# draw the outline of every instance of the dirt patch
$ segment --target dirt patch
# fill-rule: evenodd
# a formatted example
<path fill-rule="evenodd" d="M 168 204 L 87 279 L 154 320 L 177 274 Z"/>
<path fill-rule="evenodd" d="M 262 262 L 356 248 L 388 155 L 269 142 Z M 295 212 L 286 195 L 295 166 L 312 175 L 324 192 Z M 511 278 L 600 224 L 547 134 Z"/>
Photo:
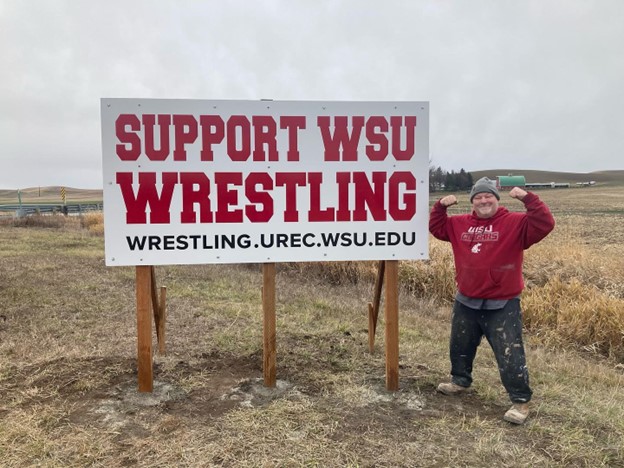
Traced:
<path fill-rule="evenodd" d="M 23 398 L 18 407 L 35 407 L 60 398 L 67 402 L 71 408 L 67 421 L 74 425 L 92 427 L 116 433 L 118 439 L 148 437 L 155 424 L 160 432 L 172 432 L 191 419 L 204 424 L 233 410 L 256 409 L 269 406 L 281 400 L 296 401 L 304 399 L 339 414 L 339 398 L 326 393 L 319 394 L 317 386 L 312 382 L 278 379 L 274 388 L 268 388 L 258 373 L 258 356 L 237 357 L 215 353 L 203 354 L 193 360 L 156 365 L 153 392 L 138 392 L 134 359 L 86 359 L 78 360 L 60 359 L 19 370 L 13 368 L 13 377 L 4 381 L 3 389 L 8 396 L 22 386 L 26 378 L 30 378 L 30 386 L 22 391 Z M 466 414 L 479 415 L 483 418 L 500 419 L 502 408 L 497 405 L 488 405 L 472 393 L 457 397 L 446 397 L 436 393 L 434 386 L 414 377 L 402 377 L 399 392 L 387 391 L 382 378 L 365 378 L 366 395 L 358 397 L 361 402 L 340 417 L 345 427 L 357 428 L 375 423 L 400 428 L 419 418 L 438 418 L 445 415 L 461 417 Z M 184 382 L 202 375 L 207 376 L 192 388 L 184 388 Z M 10 409 L 0 408 L 6 414 Z"/>
<path fill-rule="evenodd" d="M 180 363 L 177 373 L 178 380 L 166 381 L 155 379 L 152 393 L 139 393 L 135 374 L 123 376 L 123 380 L 81 393 L 75 400 L 81 403 L 75 406 L 69 419 L 73 424 L 96 425 L 103 429 L 116 432 L 120 438 L 147 436 L 151 423 L 160 421 L 159 431 L 175 431 L 183 420 L 193 419 L 201 423 L 218 418 L 233 410 L 256 409 L 266 407 L 281 400 L 295 401 L 305 399 L 321 406 L 334 407 L 339 403 L 329 395 L 321 395 L 297 382 L 278 379 L 274 388 L 266 387 L 262 378 L 249 376 L 249 364 L 236 365 L 231 362 L 224 367 L 225 362 L 212 362 L 220 370 L 215 370 L 201 387 L 186 391 L 179 383 L 200 370 Z M 342 419 L 345 428 L 367 426 L 372 423 L 401 428 L 420 418 L 438 418 L 445 416 L 461 418 L 467 415 L 496 420 L 500 419 L 503 409 L 500 405 L 488 404 L 471 392 L 460 397 L 448 397 L 436 393 L 434 386 L 420 383 L 416 379 L 404 378 L 401 382 L 401 389 L 396 392 L 386 391 L 384 382 L 379 379 L 370 383 L 365 401 L 356 408 L 350 408 Z"/>

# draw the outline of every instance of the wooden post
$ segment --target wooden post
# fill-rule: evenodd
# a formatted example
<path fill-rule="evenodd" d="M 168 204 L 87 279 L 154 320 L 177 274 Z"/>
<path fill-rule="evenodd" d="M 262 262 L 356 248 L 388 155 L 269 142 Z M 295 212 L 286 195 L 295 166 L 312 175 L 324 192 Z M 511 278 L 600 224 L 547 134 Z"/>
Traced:
<path fill-rule="evenodd" d="M 150 286 L 151 304 L 153 312 L 154 321 L 156 332 L 157 342 L 160 346 L 160 338 L 159 334 L 160 324 L 161 318 L 159 308 L 159 299 L 157 291 L 157 285 L 154 266 L 150 266 Z"/>
<path fill-rule="evenodd" d="M 267 387 L 275 387 L 276 383 L 276 322 L 275 307 L 276 287 L 275 283 L 276 269 L 274 263 L 265 263 L 263 266 L 263 286 L 262 291 L 263 313 L 263 369 L 264 385 Z"/>
<path fill-rule="evenodd" d="M 151 284 L 150 286 L 151 300 L 153 311 L 159 355 L 165 355 L 165 341 L 164 337 L 165 331 L 166 293 L 166 287 L 160 287 L 160 298 L 157 293 L 157 284 L 154 266 L 150 266 L 150 272 Z"/>
<path fill-rule="evenodd" d="M 152 308 L 154 311 L 154 324 L 156 327 L 156 341 L 158 344 L 158 354 L 165 354 L 165 313 L 167 309 L 167 288 L 163 286 L 160 289 L 160 298 L 158 295 L 158 286 L 156 283 L 156 272 L 154 267 L 150 265 L 150 279 L 151 277 L 150 293 L 152 300 Z"/>
<path fill-rule="evenodd" d="M 373 303 L 368 303 L 369 315 L 369 326 L 368 330 L 369 346 L 369 352 L 373 353 L 374 349 L 375 337 L 382 290 L 385 270 L 385 261 L 379 261 L 375 285 Z"/>
<path fill-rule="evenodd" d="M 386 386 L 387 390 L 394 391 L 398 390 L 399 386 L 399 339 L 398 306 L 398 260 L 387 260 L 386 265 L 385 310 L 386 330 L 385 336 L 386 346 Z"/>
<path fill-rule="evenodd" d="M 152 279 L 150 266 L 136 266 L 136 301 L 137 323 L 137 340 L 138 362 L 138 388 L 139 392 L 153 392 L 152 346 L 151 298 Z"/>
<path fill-rule="evenodd" d="M 164 355 L 166 353 L 165 338 L 166 309 L 166 294 L 167 288 L 163 286 L 160 288 L 159 315 L 159 323 L 157 328 L 158 346 L 160 355 Z"/>

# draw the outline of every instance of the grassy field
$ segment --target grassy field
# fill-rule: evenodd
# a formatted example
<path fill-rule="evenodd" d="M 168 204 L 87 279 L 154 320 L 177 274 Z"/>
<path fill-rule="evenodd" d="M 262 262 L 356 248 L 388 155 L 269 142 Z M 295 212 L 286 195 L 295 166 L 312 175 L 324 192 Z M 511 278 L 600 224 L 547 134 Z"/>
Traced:
<path fill-rule="evenodd" d="M 261 272 L 259 266 L 176 266 L 156 268 L 159 284 L 168 287 L 167 355 L 155 355 L 155 389 L 152 395 L 136 392 L 136 327 L 133 267 L 105 267 L 101 231 L 95 218 L 55 216 L 37 220 L 4 220 L 0 225 L 0 458 L 7 467 L 40 466 L 440 466 L 624 466 L 624 272 L 620 254 L 624 245 L 624 188 L 613 183 L 590 188 L 539 191 L 554 212 L 558 226 L 551 236 L 527 252 L 525 274 L 528 286 L 523 298 L 528 360 L 534 394 L 531 417 L 525 426 L 511 426 L 500 418 L 510 404 L 499 381 L 497 367 L 488 346 L 481 346 L 475 366 L 473 391 L 461 397 L 446 397 L 434 392 L 437 383 L 448 378 L 449 302 L 453 295 L 452 262 L 448 245 L 431 240 L 431 261 L 401 264 L 400 329 L 400 389 L 396 392 L 385 391 L 383 313 L 378 328 L 376 353 L 368 353 L 366 303 L 372 299 L 374 264 L 279 264 L 277 288 L 277 387 L 269 390 L 262 385 L 262 347 Z M 467 194 L 458 194 L 457 213 L 468 209 Z M 512 210 L 522 207 L 503 194 L 503 203 Z"/>

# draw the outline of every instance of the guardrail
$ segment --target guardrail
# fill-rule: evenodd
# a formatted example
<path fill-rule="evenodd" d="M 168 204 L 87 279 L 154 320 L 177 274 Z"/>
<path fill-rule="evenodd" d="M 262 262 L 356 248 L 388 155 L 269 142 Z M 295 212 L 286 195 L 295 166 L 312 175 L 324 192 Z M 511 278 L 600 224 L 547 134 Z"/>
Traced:
<path fill-rule="evenodd" d="M 17 217 L 38 214 L 56 214 L 75 215 L 95 211 L 102 211 L 103 207 L 103 202 L 97 202 L 95 203 L 83 203 L 77 204 L 75 203 L 67 204 L 10 204 L 0 205 L 0 211 L 7 212 L 14 212 Z"/>

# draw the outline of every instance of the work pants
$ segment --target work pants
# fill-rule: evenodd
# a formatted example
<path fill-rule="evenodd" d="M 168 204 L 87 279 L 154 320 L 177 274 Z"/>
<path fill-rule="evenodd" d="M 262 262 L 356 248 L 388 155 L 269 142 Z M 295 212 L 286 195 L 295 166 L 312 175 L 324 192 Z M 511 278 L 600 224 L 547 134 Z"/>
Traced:
<path fill-rule="evenodd" d="M 488 310 L 480 310 L 472 309 L 455 300 L 453 311 L 450 344 L 451 374 L 454 383 L 468 388 L 472 383 L 473 362 L 479 345 L 484 335 L 493 350 L 498 366 L 501 380 L 513 403 L 524 403 L 530 401 L 532 392 L 529 386 L 529 378 L 522 338 L 522 322 L 520 306 L 520 301 L 516 298 L 508 301 L 502 309 Z"/>

